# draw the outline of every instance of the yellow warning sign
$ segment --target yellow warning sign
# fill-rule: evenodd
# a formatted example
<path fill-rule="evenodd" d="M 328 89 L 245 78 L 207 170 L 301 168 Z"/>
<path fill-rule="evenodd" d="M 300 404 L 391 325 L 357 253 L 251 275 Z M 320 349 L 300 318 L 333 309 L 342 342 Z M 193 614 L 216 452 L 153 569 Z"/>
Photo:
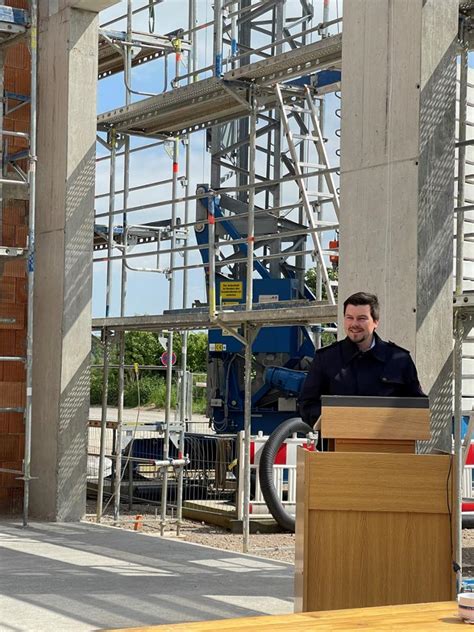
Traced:
<path fill-rule="evenodd" d="M 240 281 L 223 281 L 220 285 L 220 299 L 243 299 L 243 283 Z"/>
<path fill-rule="evenodd" d="M 226 344 L 220 343 L 213 343 L 209 344 L 209 351 L 214 352 L 221 352 L 226 351 Z"/>

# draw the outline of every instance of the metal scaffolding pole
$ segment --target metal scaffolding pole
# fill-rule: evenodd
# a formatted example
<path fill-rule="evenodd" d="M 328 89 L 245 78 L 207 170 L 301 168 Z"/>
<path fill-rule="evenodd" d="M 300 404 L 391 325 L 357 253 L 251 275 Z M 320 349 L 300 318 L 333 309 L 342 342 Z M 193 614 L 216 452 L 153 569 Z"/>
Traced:
<path fill-rule="evenodd" d="M 181 367 L 182 371 L 181 394 L 181 427 L 180 429 L 178 459 L 184 457 L 186 422 L 185 416 L 190 407 L 192 412 L 192 398 L 188 401 L 189 390 L 188 381 L 190 376 L 187 370 L 188 352 L 188 330 L 182 333 L 182 352 Z M 183 515 L 183 496 L 184 474 L 184 465 L 178 471 L 177 514 L 177 535 L 179 535 L 181 527 Z M 185 196 L 189 198 L 190 192 L 191 158 L 191 137 L 189 134 L 185 141 Z M 196 0 L 189 0 L 188 11 L 188 27 L 190 31 L 194 27 L 196 19 Z M 184 269 L 183 274 L 182 305 L 183 309 L 188 308 L 188 270 Z M 188 80 L 188 84 L 192 82 L 193 73 L 195 69 L 194 59 L 192 52 L 189 56 L 189 69 L 190 76 Z M 184 225 L 188 224 L 190 219 L 190 210 L 189 201 L 186 201 L 184 208 Z M 186 268 L 189 262 L 189 251 L 185 249 L 183 263 Z M 195 47 L 195 42 L 191 41 L 192 51 Z M 185 244 L 187 246 L 187 238 Z"/>
<path fill-rule="evenodd" d="M 245 349 L 245 378 L 244 433 L 244 486 L 243 529 L 243 552 L 248 552 L 250 547 L 250 459 L 251 425 L 252 389 L 252 337 L 251 330 L 247 325 L 245 333 L 246 342 Z M 249 158 L 249 183 L 251 187 L 249 191 L 248 206 L 247 245 L 246 306 L 247 311 L 252 310 L 253 298 L 253 270 L 255 213 L 255 190 L 253 186 L 255 178 L 257 110 L 257 104 L 253 90 L 250 96 L 251 113 L 250 117 Z"/>
<path fill-rule="evenodd" d="M 103 506 L 106 442 L 107 406 L 110 351 L 110 340 L 109 331 L 104 331 L 104 357 L 103 380 L 102 406 L 100 438 L 99 466 L 96 516 L 97 523 L 101 521 Z M 116 162 L 117 140 L 115 130 L 112 130 L 109 139 L 111 152 L 109 185 L 110 189 L 107 252 L 106 287 L 106 299 L 105 310 L 106 318 L 110 315 L 110 311 L 112 292 L 112 260 L 111 260 L 113 248 L 113 223 L 115 199 L 115 182 Z"/>
<path fill-rule="evenodd" d="M 121 484 L 122 478 L 122 443 L 123 421 L 125 370 L 124 366 L 125 360 L 125 332 L 121 332 L 119 340 L 118 400 L 117 425 L 115 431 L 115 469 L 114 492 L 114 523 L 117 524 L 120 516 Z M 123 234 L 126 235 L 127 229 L 127 212 L 129 200 L 130 184 L 130 137 L 126 135 L 124 141 L 124 173 L 123 196 Z M 121 317 L 125 316 L 126 308 L 127 277 L 126 254 L 127 245 L 125 242 L 121 266 L 121 286 L 120 313 Z M 131 102 L 131 93 L 129 87 L 131 85 L 132 49 L 130 45 L 125 48 L 125 66 L 124 71 L 126 76 L 125 87 L 125 99 L 127 107 Z M 132 0 L 127 0 L 127 41 L 132 42 L 132 23 L 133 19 Z"/>
<path fill-rule="evenodd" d="M 27 311 L 26 389 L 25 424 L 25 451 L 23 469 L 24 487 L 23 510 L 23 526 L 27 526 L 29 510 L 29 497 L 31 474 L 30 470 L 31 462 L 32 416 L 32 362 L 33 340 L 33 309 L 34 287 L 35 250 L 36 185 L 37 137 L 37 106 L 38 50 L 37 43 L 38 13 L 37 0 L 31 0 L 30 5 L 31 18 L 30 37 L 31 61 L 30 132 L 29 168 L 28 178 L 30 196 L 29 203 L 28 228 L 28 288 Z"/>
<path fill-rule="evenodd" d="M 172 206 L 171 229 L 171 248 L 169 270 L 169 309 L 174 309 L 175 297 L 175 275 L 174 266 L 176 250 L 177 208 L 177 193 L 179 161 L 179 138 L 175 137 L 173 144 L 173 161 Z M 165 429 L 163 449 L 163 460 L 168 459 L 169 451 L 171 412 L 171 406 L 173 375 L 173 367 L 172 363 L 173 349 L 173 333 L 169 331 L 168 336 L 167 348 L 168 360 L 166 370 L 166 392 L 165 415 Z M 168 467 L 163 469 L 163 474 L 161 498 L 161 519 L 160 530 L 163 536 L 167 517 L 168 472 Z"/>
<path fill-rule="evenodd" d="M 222 0 L 214 0 L 214 75 L 219 78 L 223 72 L 222 45 L 223 32 L 222 15 Z"/>
<path fill-rule="evenodd" d="M 284 140 L 279 129 L 281 110 L 273 105 L 275 115 L 258 113 L 253 86 L 246 81 L 251 112 L 215 126 L 212 131 L 212 157 L 211 190 L 208 194 L 209 263 L 188 265 L 194 252 L 203 249 L 200 245 L 190 246 L 184 233 L 195 225 L 189 222 L 190 203 L 200 197 L 190 195 L 191 152 L 189 138 L 185 139 L 185 196 L 179 196 L 178 160 L 179 142 L 177 129 L 190 130 L 198 127 L 170 127 L 168 139 L 173 138 L 173 166 L 171 199 L 133 207 L 128 204 L 129 193 L 142 187 L 130 187 L 130 135 L 141 133 L 125 128 L 123 208 L 115 210 L 112 198 L 123 193 L 111 188 L 108 214 L 98 213 L 95 218 L 109 216 L 109 246 L 113 235 L 113 215 L 123 216 L 125 243 L 127 218 L 133 211 L 152 212 L 170 205 L 172 218 L 165 229 L 156 229 L 159 237 L 151 236 L 150 242 L 159 241 L 162 235 L 171 241 L 171 248 L 160 249 L 160 256 L 170 256 L 166 272 L 169 282 L 169 310 L 175 309 L 178 271 L 183 270 L 182 300 L 179 307 L 188 308 L 189 269 L 205 268 L 208 276 L 210 323 L 221 323 L 217 310 L 215 289 L 216 275 L 227 274 L 224 252 L 227 247 L 234 247 L 234 257 L 228 257 L 234 278 L 246 278 L 246 310 L 253 310 L 253 267 L 258 259 L 275 275 L 281 275 L 281 262 L 292 257 L 304 262 L 307 252 L 290 226 L 278 233 L 281 224 L 298 204 L 280 208 L 283 182 L 304 180 L 312 174 L 291 174 L 282 178 L 280 161 Z M 189 0 L 188 33 L 192 35 L 188 72 L 180 78 L 177 54 L 176 77 L 172 88 L 181 88 L 179 80 L 186 79 L 189 86 L 198 75 L 196 38 L 201 28 L 210 27 L 213 31 L 213 65 L 206 70 L 213 70 L 214 76 L 222 76 L 223 70 L 248 64 L 255 52 L 251 46 L 252 41 L 259 42 L 268 37 L 267 57 L 279 57 L 288 41 L 288 48 L 298 48 L 304 41 L 304 33 L 293 34 L 294 21 L 292 17 L 285 21 L 285 0 L 259 5 L 256 13 L 254 0 L 217 0 L 213 3 L 214 21 L 196 27 L 197 0 Z M 233 335 L 245 345 L 244 381 L 245 385 L 244 442 L 245 479 L 244 518 L 244 551 L 249 549 L 250 463 L 252 360 L 252 342 L 257 326 L 246 325 L 243 336 L 235 329 Z M 227 178 L 233 178 L 238 186 L 222 189 L 225 196 L 233 195 L 248 206 L 248 213 L 239 213 L 239 219 L 247 218 L 247 236 L 241 239 L 225 240 L 220 237 L 226 229 L 220 221 L 229 221 L 227 217 L 215 218 L 214 198 Z M 124 333 L 119 334 L 119 407 L 115 446 L 115 477 L 114 520 L 118 521 L 120 514 L 121 458 L 124 380 Z M 108 273 L 114 260 L 122 260 L 121 317 L 125 315 L 126 291 L 126 267 L 130 258 L 150 255 L 145 246 L 147 239 L 139 240 L 133 253 L 117 238 L 121 253 L 114 257 L 109 247 L 106 257 L 95 259 L 106 261 Z M 166 389 L 163 460 L 168 458 L 172 423 L 171 397 L 174 377 L 171 361 L 173 354 L 173 335 L 168 332 L 167 348 Z M 179 450 L 182 458 L 184 450 L 186 402 L 187 356 L 187 330 L 182 334 L 182 385 L 180 403 L 182 428 L 179 433 Z M 131 66 L 131 6 L 134 0 L 128 0 L 125 67 L 126 104 L 130 106 Z M 163 467 L 161 494 L 161 534 L 169 522 L 168 501 L 169 470 Z M 179 533 L 182 516 L 184 467 L 177 471 L 177 529 Z M 109 366 L 110 329 L 105 339 L 106 357 L 103 361 L 108 374 Z M 260 151 L 266 156 L 266 177 L 257 156 Z M 277 235 L 263 235 L 259 225 L 270 225 L 279 227 L 266 232 Z M 179 222 L 178 211 L 180 202 L 184 204 L 184 224 Z M 264 209 L 255 209 L 255 197 L 260 200 L 265 197 Z M 328 229 L 314 224 L 310 226 L 309 233 Z M 258 114 L 268 127 L 267 131 L 261 124 L 257 138 Z M 182 45 L 177 35 L 173 42 L 176 53 Z M 239 245 L 242 241 L 248 250 L 239 257 Z M 302 3 L 304 17 L 310 13 L 306 2 Z M 161 224 L 163 218 L 154 216 L 151 224 Z M 179 253 L 184 255 L 184 266 L 176 260 Z M 265 248 L 261 258 L 254 248 Z M 233 125 L 237 138 L 228 133 Z M 116 152 L 110 161 L 114 163 L 120 154 Z M 301 235 L 309 231 L 302 226 Z M 289 97 L 284 90 L 285 104 Z M 284 241 L 292 243 L 288 249 Z M 98 242 L 97 250 L 104 246 Z M 128 225 L 131 236 L 133 227 Z"/>
<path fill-rule="evenodd" d="M 462 580 L 462 509 L 461 511 L 463 466 L 462 457 L 462 438 L 461 434 L 462 422 L 462 353 L 464 326 L 461 312 L 457 310 L 455 321 L 454 366 L 455 386 L 454 447 L 454 479 L 455 483 L 454 494 L 454 561 L 459 569 L 456 574 L 457 592 L 460 592 Z M 464 44 L 461 49 L 460 60 L 459 126 L 458 170 L 457 191 L 457 207 L 463 207 L 465 203 L 466 155 L 466 144 L 467 87 L 468 79 L 468 48 Z M 458 212 L 456 220 L 456 283 L 455 294 L 460 295 L 463 291 L 464 245 L 464 216 L 463 212 Z"/>

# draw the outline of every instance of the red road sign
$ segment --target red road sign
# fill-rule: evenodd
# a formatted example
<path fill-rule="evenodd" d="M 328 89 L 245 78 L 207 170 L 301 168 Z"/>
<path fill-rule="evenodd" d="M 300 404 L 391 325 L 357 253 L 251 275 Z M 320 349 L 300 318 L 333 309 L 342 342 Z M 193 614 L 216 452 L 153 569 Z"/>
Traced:
<path fill-rule="evenodd" d="M 163 366 L 168 366 L 169 358 L 169 356 L 168 352 L 164 352 L 161 356 L 160 360 Z M 176 364 L 177 358 L 176 354 L 173 352 L 171 355 L 171 364 L 174 366 Z"/>

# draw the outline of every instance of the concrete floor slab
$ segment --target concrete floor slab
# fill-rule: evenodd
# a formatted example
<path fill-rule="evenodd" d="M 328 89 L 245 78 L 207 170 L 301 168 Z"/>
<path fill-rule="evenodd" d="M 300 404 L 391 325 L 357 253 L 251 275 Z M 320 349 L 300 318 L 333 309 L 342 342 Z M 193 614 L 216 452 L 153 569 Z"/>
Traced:
<path fill-rule="evenodd" d="M 153 624 L 293 612 L 293 566 L 280 562 L 253 557 L 163 538 L 86 523 L 63 524 L 53 523 L 33 523 L 25 529 L 15 522 L 3 521 L 0 526 L 0 630 L 6 632 L 56 630 L 85 631 Z"/>

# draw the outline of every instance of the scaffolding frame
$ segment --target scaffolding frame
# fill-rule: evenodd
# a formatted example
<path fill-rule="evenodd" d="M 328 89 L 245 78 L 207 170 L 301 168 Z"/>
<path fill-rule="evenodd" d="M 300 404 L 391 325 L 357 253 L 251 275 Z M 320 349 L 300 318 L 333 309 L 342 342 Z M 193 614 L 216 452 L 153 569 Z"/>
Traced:
<path fill-rule="evenodd" d="M 254 235 L 256 222 L 267 215 L 271 197 L 278 218 L 293 206 L 282 203 L 279 187 L 288 180 L 303 180 L 318 175 L 321 184 L 326 173 L 307 172 L 284 177 L 275 166 L 276 175 L 256 173 L 254 157 L 258 154 L 258 139 L 280 128 L 278 98 L 272 86 L 279 84 L 284 105 L 290 104 L 295 95 L 280 80 L 340 64 L 341 34 L 329 35 L 328 28 L 340 20 L 328 21 L 327 2 L 322 22 L 315 26 L 304 25 L 296 38 L 285 30 L 276 2 L 270 44 L 253 48 L 248 44 L 253 26 L 261 30 L 262 26 L 245 19 L 253 10 L 260 14 L 269 3 L 246 0 L 214 3 L 214 19 L 204 24 L 197 24 L 195 0 L 190 0 L 188 27 L 180 36 L 189 38 L 188 53 L 192 62 L 184 76 L 177 71 L 173 90 L 103 114 L 98 116 L 98 130 L 120 134 L 127 140 L 132 136 L 155 140 L 156 144 L 201 130 L 212 129 L 211 138 L 212 158 L 210 190 L 191 195 L 189 184 L 189 139 L 186 147 L 185 196 L 176 196 L 177 177 L 173 174 L 173 196 L 154 204 L 129 207 L 124 199 L 123 208 L 117 210 L 111 205 L 107 213 L 98 213 L 97 218 L 123 215 L 125 224 L 129 213 L 148 209 L 186 204 L 185 219 L 180 228 L 188 231 L 198 224 L 208 225 L 211 233 L 208 246 L 213 252 L 209 264 L 189 264 L 189 257 L 199 247 L 173 244 L 170 249 L 160 250 L 163 255 L 185 254 L 184 266 L 171 266 L 172 272 L 207 269 L 211 280 L 229 261 L 219 259 L 218 225 L 229 218 L 215 217 L 212 212 L 214 199 L 232 194 L 238 199 L 248 198 L 248 210 L 240 214 L 240 220 L 247 219 L 247 257 L 232 257 L 233 264 L 247 266 L 248 281 L 256 261 L 263 261 L 276 270 L 281 234 L 274 234 L 271 251 L 260 257 L 254 254 L 259 237 Z M 262 323 L 311 324 L 336 320 L 336 309 L 330 305 L 312 304 L 261 310 L 252 300 L 251 283 L 247 283 L 246 308 L 222 312 L 210 297 L 208 309 L 152 316 L 126 317 L 123 302 L 120 317 L 94 318 L 93 328 L 101 332 L 116 331 L 120 335 L 122 365 L 123 361 L 123 332 L 129 330 L 166 331 L 187 331 L 200 329 L 225 328 L 245 344 L 245 405 L 246 435 L 244 456 L 247 467 L 250 435 L 250 395 L 251 341 Z M 467 54 L 472 47 L 470 26 L 460 50 L 461 67 L 457 181 L 454 328 L 454 444 L 455 498 L 453 532 L 455 545 L 454 560 L 459 567 L 456 579 L 461 586 L 462 546 L 461 484 L 463 443 L 461 439 L 462 405 L 462 345 L 474 325 L 474 298 L 463 290 L 464 212 L 474 210 L 473 202 L 465 199 L 464 186 L 466 179 L 466 147 L 474 143 L 466 138 L 467 80 Z M 213 28 L 213 63 L 198 70 L 194 35 L 206 28 Z M 237 141 L 228 145 L 240 155 L 240 162 L 231 164 L 223 158 L 229 148 L 221 147 L 218 127 L 226 124 L 239 126 L 240 139 L 247 136 L 248 142 Z M 209 200 L 209 215 L 205 220 L 190 221 L 190 204 L 204 198 Z M 301 44 L 283 53 L 283 46 L 311 33 L 318 33 L 322 38 L 302 48 Z M 245 478 L 244 551 L 249 549 L 248 504 L 250 479 Z M 230 169 L 236 176 L 237 184 L 232 187 L 223 187 L 222 169 Z M 281 133 L 269 142 L 267 156 L 281 153 Z M 255 195 L 262 190 L 268 191 L 266 208 L 255 207 Z M 319 205 L 315 231 L 338 229 L 335 222 L 328 228 L 322 221 Z M 460 5 L 461 14 L 470 18 L 473 9 L 471 1 Z M 125 259 L 143 255 L 126 254 L 124 250 L 118 257 L 126 269 Z M 122 381 L 119 411 L 123 411 L 123 372 Z M 187 288 L 183 289 L 183 308 L 187 308 Z M 266 128 L 258 127 L 257 120 L 265 116 Z M 166 505 L 161 517 L 162 530 L 166 522 Z M 113 258 L 109 251 L 104 259 L 109 265 Z M 319 103 L 319 117 L 324 111 L 324 100 Z M 128 198 L 129 184 L 123 188 L 124 198 Z M 174 218 L 166 226 L 173 234 Z M 252 56 L 261 56 L 263 61 L 250 61 Z M 238 55 L 237 40 L 245 51 Z M 317 299 L 321 299 L 321 284 L 319 280 Z M 296 252 L 303 259 L 310 251 Z M 129 146 L 124 151 L 127 157 L 133 150 Z M 169 423 L 170 410 L 167 402 L 166 416 Z M 195 81 L 205 73 L 213 75 Z M 118 520 L 119 510 L 117 502 L 115 516 Z"/>
<path fill-rule="evenodd" d="M 174 40 L 175 60 L 175 77 L 172 90 L 131 103 L 131 45 L 125 48 L 126 105 L 98 117 L 98 130 L 107 134 L 106 144 L 110 153 L 110 188 L 107 212 L 97 213 L 96 218 L 109 220 L 100 246 L 107 249 L 107 255 L 95 259 L 107 264 L 105 319 L 94 319 L 93 328 L 101 331 L 105 345 L 99 486 L 97 520 L 101 519 L 102 507 L 110 333 L 117 332 L 120 346 L 119 373 L 119 414 L 117 428 L 114 517 L 119 518 L 121 422 L 123 409 L 124 330 L 169 331 L 167 349 L 170 358 L 172 351 L 172 330 L 184 332 L 182 373 L 186 375 L 186 332 L 195 329 L 224 328 L 245 345 L 245 353 L 244 532 L 244 551 L 249 549 L 250 450 L 252 342 L 262 324 L 301 324 L 305 326 L 336 321 L 337 314 L 331 286 L 327 283 L 329 303 L 301 301 L 296 305 L 261 306 L 253 302 L 252 283 L 254 267 L 260 262 L 281 273 L 281 259 L 294 258 L 300 279 L 304 273 L 306 257 L 317 252 L 320 274 L 328 251 L 321 249 L 319 233 L 337 230 L 337 222 L 322 221 L 320 207 L 331 200 L 331 195 L 317 190 L 314 204 L 301 199 L 301 192 L 311 178 L 317 178 L 319 186 L 338 169 L 318 166 L 309 170 L 288 169 L 291 160 L 304 162 L 305 152 L 301 143 L 297 143 L 299 154 L 294 154 L 286 161 L 288 174 L 283 176 L 279 159 L 282 149 L 281 104 L 305 103 L 305 90 L 286 82 L 323 69 L 340 67 L 341 34 L 329 36 L 328 28 L 340 20 L 310 26 L 314 16 L 310 4 L 302 1 L 300 17 L 285 21 L 282 2 L 245 0 L 214 3 L 214 20 L 197 25 L 195 0 L 189 0 L 188 27 Z M 157 222 L 167 226 L 161 231 L 150 222 L 147 243 L 156 243 L 161 255 L 169 257 L 169 264 L 165 271 L 169 278 L 169 313 L 157 316 L 125 317 L 127 259 L 148 256 L 153 252 L 127 253 L 127 242 L 114 235 L 114 218 L 122 217 L 124 234 L 131 213 L 164 206 L 171 207 L 171 221 Z M 173 176 L 158 184 L 171 182 L 172 192 L 168 200 L 132 207 L 129 203 L 131 141 L 132 136 L 172 145 Z M 211 168 L 210 188 L 196 195 L 190 195 L 190 141 L 192 132 L 210 128 Z M 226 312 L 216 305 L 213 291 L 219 268 L 237 269 L 246 269 L 245 307 Z M 183 231 L 205 226 L 209 229 L 209 263 L 191 264 L 188 257 L 203 247 L 188 245 L 188 236 L 178 235 L 177 206 L 185 204 Z M 208 276 L 209 297 L 207 310 L 188 312 L 188 270 L 203 268 Z M 204 28 L 212 29 L 213 64 L 197 69 L 197 49 L 193 37 Z M 122 263 L 120 317 L 110 316 L 112 271 L 114 258 Z M 219 240 L 219 225 L 231 218 L 246 225 L 242 238 Z M 123 154 L 125 163 L 122 208 L 116 209 L 115 167 L 119 152 Z M 183 134 L 187 134 L 184 182 L 186 195 L 178 196 L 179 142 Z M 167 374 L 167 398 L 165 412 L 164 458 L 167 450 L 171 417 L 171 382 L 173 370 L 169 363 Z M 301 109 L 291 113 L 291 123 L 301 135 L 308 130 L 309 113 Z M 116 38 L 116 43 L 132 41 L 132 16 L 147 7 L 132 8 L 132 0 L 127 0 L 127 34 Z M 291 204 L 282 204 L 281 186 L 299 182 L 297 199 Z M 190 222 L 190 204 L 206 198 L 208 215 Z M 189 37 L 188 72 L 180 77 L 181 40 Z M 181 314 L 176 311 L 175 276 L 178 271 L 184 276 Z M 165 469 L 161 509 L 161 532 L 168 522 L 166 500 L 167 471 Z M 217 199 L 231 206 L 224 217 L 216 217 L 213 211 Z M 255 197 L 263 192 L 267 196 L 262 209 L 256 206 Z M 298 212 L 298 222 L 290 222 L 284 217 L 294 209 Z M 258 229 L 267 220 L 275 229 L 263 234 Z M 269 44 L 254 46 L 255 36 L 269 39 Z M 317 208 L 317 217 L 307 226 L 308 212 Z M 309 233 L 314 247 L 306 250 L 304 242 Z M 264 155 L 262 176 L 258 171 L 259 154 Z M 180 251 L 185 259 L 183 265 L 176 265 L 176 256 Z M 235 179 L 235 187 L 222 187 L 229 177 Z M 182 495 L 178 501 L 178 531 L 181 518 Z M 290 240 L 290 247 L 283 253 L 281 247 L 284 240 Z M 159 244 L 166 239 L 172 243 L 165 251 Z M 225 124 L 231 142 L 225 144 Z M 320 35 L 317 41 L 309 41 L 309 35 Z M 222 255 L 225 250 L 234 249 L 230 257 Z M 238 160 L 228 162 L 232 151 Z M 265 249 L 261 256 L 255 255 L 258 248 Z M 120 249 L 119 255 L 112 255 L 114 248 Z M 194 80 L 211 72 L 212 76 Z M 181 398 L 189 391 L 184 386 Z M 231 174 L 222 176 L 223 168 Z"/>
<path fill-rule="evenodd" d="M 3 112 L 0 117 L 1 155 L 1 166 L 0 189 L 2 199 L 9 198 L 28 202 L 27 221 L 27 247 L 0 246 L 0 257 L 3 261 L 24 259 L 27 275 L 26 338 L 25 356 L 1 356 L 0 362 L 24 364 L 26 376 L 25 383 L 25 406 L 20 408 L 4 406 L 0 407 L 2 413 L 14 412 L 23 414 L 24 424 L 24 453 L 21 470 L 0 467 L 0 472 L 13 475 L 23 482 L 23 526 L 28 526 L 31 472 L 32 391 L 33 302 L 34 286 L 35 254 L 34 238 L 35 230 L 36 199 L 37 95 L 38 56 L 37 43 L 38 15 L 38 0 L 29 0 L 27 10 L 17 9 L 4 5 L 0 5 L 0 84 L 2 88 L 2 99 L 5 104 L 5 114 L 11 113 L 27 104 L 30 106 L 28 133 L 13 131 L 4 129 Z M 5 92 L 4 84 L 5 48 L 26 41 L 30 52 L 31 69 L 30 92 L 29 96 Z M 11 138 L 24 140 L 25 149 L 15 154 L 8 154 L 8 142 Z M 26 160 L 27 164 L 26 172 L 16 163 L 20 160 Z M 7 325 L 16 319 L 4 317 L 0 321 Z"/>

